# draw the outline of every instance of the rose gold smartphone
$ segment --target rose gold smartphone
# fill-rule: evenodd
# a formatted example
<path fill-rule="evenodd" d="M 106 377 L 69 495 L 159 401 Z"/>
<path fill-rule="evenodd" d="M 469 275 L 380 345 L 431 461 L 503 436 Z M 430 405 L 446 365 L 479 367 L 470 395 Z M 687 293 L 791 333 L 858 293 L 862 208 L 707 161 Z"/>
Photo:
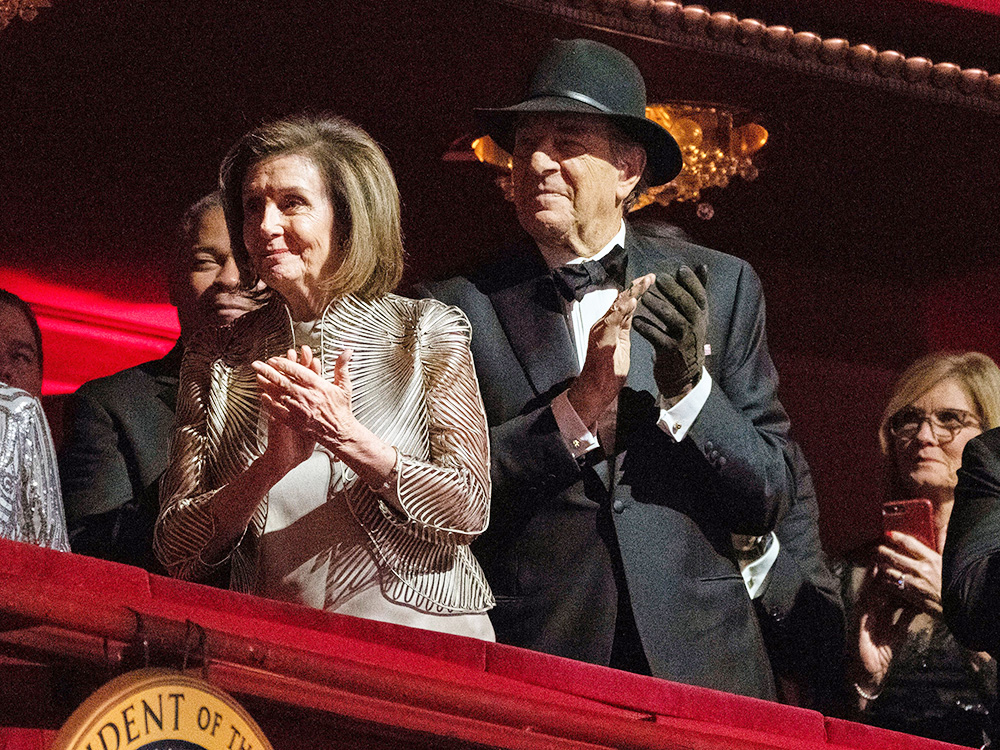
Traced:
<path fill-rule="evenodd" d="M 937 531 L 933 516 L 933 507 L 930 499 L 909 499 L 883 503 L 882 510 L 883 528 L 885 532 L 896 531 L 907 534 L 917 539 L 930 548 L 940 552 L 937 548 Z"/>

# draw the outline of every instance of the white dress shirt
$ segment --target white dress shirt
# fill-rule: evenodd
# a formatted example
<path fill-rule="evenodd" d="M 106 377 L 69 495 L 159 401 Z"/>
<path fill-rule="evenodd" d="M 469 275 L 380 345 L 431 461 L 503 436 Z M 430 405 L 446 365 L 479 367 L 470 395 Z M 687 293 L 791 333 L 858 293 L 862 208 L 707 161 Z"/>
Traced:
<path fill-rule="evenodd" d="M 564 301 L 565 311 L 574 343 L 578 366 L 582 369 L 586 356 L 590 330 L 608 311 L 620 292 L 610 280 L 604 287 L 587 292 L 581 300 Z M 712 378 L 703 366 L 702 375 L 695 387 L 669 409 L 662 394 L 657 398 L 660 410 L 657 426 L 677 442 L 682 441 L 699 415 L 711 392 Z M 571 455 L 577 459 L 599 446 L 598 438 L 583 422 L 569 401 L 565 390 L 555 398 L 551 405 L 557 425 Z M 774 563 L 780 549 L 777 537 L 772 531 L 766 549 L 762 556 L 741 566 L 741 575 L 752 600 L 762 595 L 767 576 Z M 590 258 L 575 257 L 565 265 L 571 265 L 591 260 L 600 260 L 618 245 L 624 246 L 626 226 L 623 219 L 618 232 L 602 250 Z M 711 354 L 709 346 L 705 343 L 705 355 Z"/>
<path fill-rule="evenodd" d="M 780 551 L 780 544 L 776 534 L 772 531 L 768 536 L 768 540 L 765 545 L 765 550 L 760 557 L 741 565 L 741 573 L 750 598 L 757 599 L 764 593 L 764 587 L 769 573 Z"/>
<path fill-rule="evenodd" d="M 587 292 L 581 300 L 564 301 L 566 313 L 577 356 L 577 365 L 582 369 L 586 356 L 590 330 L 608 311 L 620 292 L 610 280 L 605 287 Z M 670 408 L 665 408 L 665 398 L 659 397 L 660 415 L 657 425 L 678 443 L 684 438 L 706 402 L 711 389 L 711 377 L 705 368 L 697 385 L 676 404 Z M 552 407 L 557 424 L 569 450 L 574 457 L 579 457 L 599 446 L 596 436 L 583 422 L 570 403 L 565 391 L 553 400 Z M 571 265 L 591 260 L 599 260 L 609 253 L 618 245 L 624 246 L 626 228 L 623 220 L 618 232 L 603 249 L 590 258 L 575 258 L 566 265 Z"/>

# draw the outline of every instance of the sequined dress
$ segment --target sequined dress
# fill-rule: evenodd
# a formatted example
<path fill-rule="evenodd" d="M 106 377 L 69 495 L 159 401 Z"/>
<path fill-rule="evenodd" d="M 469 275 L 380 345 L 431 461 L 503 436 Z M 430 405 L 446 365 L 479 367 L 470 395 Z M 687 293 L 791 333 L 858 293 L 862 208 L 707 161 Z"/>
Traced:
<path fill-rule="evenodd" d="M 40 403 L 25 391 L 0 383 L 0 536 L 65 551 L 70 549 L 66 527 L 54 446 L 48 424 Z"/>

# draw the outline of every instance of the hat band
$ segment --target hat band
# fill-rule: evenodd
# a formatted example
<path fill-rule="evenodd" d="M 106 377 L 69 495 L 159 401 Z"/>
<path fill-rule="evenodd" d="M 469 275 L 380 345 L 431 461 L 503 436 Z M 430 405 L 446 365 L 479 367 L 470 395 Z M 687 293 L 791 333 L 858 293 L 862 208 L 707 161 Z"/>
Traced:
<path fill-rule="evenodd" d="M 616 114 L 611 109 L 599 102 L 584 94 L 575 91 L 556 90 L 552 91 L 544 91 L 532 96 L 530 100 L 548 97 L 568 98 L 588 105 L 596 109 L 605 114 Z"/>

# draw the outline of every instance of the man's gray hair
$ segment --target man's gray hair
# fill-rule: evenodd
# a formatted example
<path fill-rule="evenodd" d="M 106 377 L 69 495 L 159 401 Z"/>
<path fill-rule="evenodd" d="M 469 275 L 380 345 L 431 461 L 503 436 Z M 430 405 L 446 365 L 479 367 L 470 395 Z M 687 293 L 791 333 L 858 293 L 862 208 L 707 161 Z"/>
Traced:
<path fill-rule="evenodd" d="M 613 126 L 609 128 L 609 140 L 611 148 L 611 154 L 617 165 L 625 161 L 630 151 L 635 148 L 642 149 L 645 155 L 645 150 L 641 144 L 627 135 L 617 127 Z M 645 166 L 638 182 L 623 203 L 623 214 L 627 215 L 643 193 L 649 188 L 648 170 Z"/>

